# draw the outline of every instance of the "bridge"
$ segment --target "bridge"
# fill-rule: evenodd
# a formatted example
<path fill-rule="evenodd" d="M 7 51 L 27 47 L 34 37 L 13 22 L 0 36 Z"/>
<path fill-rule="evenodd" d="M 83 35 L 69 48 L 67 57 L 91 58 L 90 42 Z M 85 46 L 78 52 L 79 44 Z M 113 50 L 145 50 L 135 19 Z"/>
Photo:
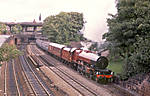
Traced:
<path fill-rule="evenodd" d="M 7 30 L 11 32 L 12 32 L 12 27 L 19 24 L 20 25 L 22 26 L 22 32 L 40 32 L 41 30 L 41 28 L 43 24 L 42 22 L 35 22 L 35 20 L 32 22 L 16 22 L 18 23 L 12 22 L 5 22 L 3 23 L 7 26 Z"/>
<path fill-rule="evenodd" d="M 31 41 L 34 41 L 36 36 L 40 35 L 41 34 L 41 30 L 43 23 L 41 22 L 36 22 L 35 20 L 32 22 L 1 22 L 7 26 L 7 31 L 11 33 L 12 33 L 13 27 L 13 26 L 18 25 L 20 25 L 22 27 L 21 34 L 13 34 L 13 39 L 12 39 L 15 44 L 17 44 L 17 45 L 22 43 L 23 42 L 27 43 Z"/>

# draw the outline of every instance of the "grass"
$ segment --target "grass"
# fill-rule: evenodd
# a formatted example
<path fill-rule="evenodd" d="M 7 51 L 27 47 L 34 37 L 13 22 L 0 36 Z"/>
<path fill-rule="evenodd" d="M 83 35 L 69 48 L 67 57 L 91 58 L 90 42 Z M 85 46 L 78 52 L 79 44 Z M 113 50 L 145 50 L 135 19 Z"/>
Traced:
<path fill-rule="evenodd" d="M 106 67 L 114 72 L 116 73 L 114 74 L 121 74 L 123 71 L 123 60 L 119 60 L 117 61 L 110 61 L 108 67 Z"/>

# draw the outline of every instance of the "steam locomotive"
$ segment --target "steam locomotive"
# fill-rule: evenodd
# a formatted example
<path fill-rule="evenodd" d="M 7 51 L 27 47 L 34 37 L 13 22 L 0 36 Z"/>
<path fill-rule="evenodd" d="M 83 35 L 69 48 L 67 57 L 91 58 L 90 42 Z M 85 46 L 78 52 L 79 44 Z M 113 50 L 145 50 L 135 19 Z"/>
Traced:
<path fill-rule="evenodd" d="M 80 73 L 85 75 L 90 78 L 96 80 L 97 82 L 103 79 L 103 80 L 112 81 L 113 76 L 113 72 L 110 70 L 106 69 L 106 68 L 108 65 L 108 60 L 107 58 L 103 56 L 99 56 L 91 51 L 89 50 L 74 48 L 70 48 L 64 45 L 59 44 L 46 41 L 38 39 L 36 41 L 37 46 L 49 53 L 51 55 L 59 60 L 64 63 L 71 67 Z"/>

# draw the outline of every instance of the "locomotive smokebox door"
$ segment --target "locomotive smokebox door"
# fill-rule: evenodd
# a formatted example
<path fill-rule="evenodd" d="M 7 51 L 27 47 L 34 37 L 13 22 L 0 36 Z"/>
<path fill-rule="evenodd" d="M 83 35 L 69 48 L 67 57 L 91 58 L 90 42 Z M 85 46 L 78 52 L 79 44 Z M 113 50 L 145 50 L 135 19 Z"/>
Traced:
<path fill-rule="evenodd" d="M 101 69 L 105 69 L 108 65 L 108 59 L 106 57 L 102 56 L 100 56 L 97 61 L 96 63 L 96 67 L 100 68 Z"/>

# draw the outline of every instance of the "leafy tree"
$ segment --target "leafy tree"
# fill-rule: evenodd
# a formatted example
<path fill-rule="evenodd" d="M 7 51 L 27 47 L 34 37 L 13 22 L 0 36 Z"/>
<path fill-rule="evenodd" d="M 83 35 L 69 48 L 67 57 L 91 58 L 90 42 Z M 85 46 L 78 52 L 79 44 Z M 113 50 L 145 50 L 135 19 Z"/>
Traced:
<path fill-rule="evenodd" d="M 150 13 L 150 1 L 148 0 L 118 0 L 117 4 L 117 8 L 118 12 L 116 15 L 108 14 L 112 17 L 107 20 L 109 28 L 109 32 L 103 35 L 103 36 L 106 40 L 106 41 L 110 42 L 109 48 L 107 48 L 111 50 L 109 51 L 114 51 L 115 48 L 115 52 L 118 54 L 123 58 L 125 59 L 126 63 L 125 62 L 125 67 L 126 73 L 130 76 L 134 74 L 136 74 L 140 72 L 146 72 L 148 66 L 145 65 L 144 62 L 149 62 L 149 60 L 148 59 L 144 59 L 143 56 L 147 56 L 146 53 L 145 53 L 141 51 L 145 49 L 147 50 L 149 49 L 147 43 L 144 42 L 149 42 L 149 39 L 145 39 L 148 37 L 146 36 L 150 36 Z M 146 70 L 141 70 L 138 68 L 143 67 L 140 69 L 144 69 Z M 141 39 L 136 39 L 138 37 Z M 137 46 L 135 48 L 135 45 L 139 45 Z M 134 70 L 139 70 L 135 72 Z M 139 55 L 140 53 L 140 57 L 139 59 Z M 149 58 L 150 60 L 149 56 L 146 58 Z M 141 44 L 142 42 L 144 44 Z M 139 43 L 140 41 L 141 43 Z M 141 63 L 142 62 L 144 63 Z"/>
<path fill-rule="evenodd" d="M 46 35 L 49 39 L 50 41 L 58 43 L 69 43 L 71 41 L 80 41 L 82 39 L 83 41 L 83 35 L 81 35 L 79 34 L 81 29 L 82 29 L 84 25 L 83 14 L 75 12 L 68 12 L 70 13 L 64 12 L 59 13 L 58 15 L 54 16 L 50 16 L 45 19 L 44 22 L 42 29 L 44 35 Z"/>
<path fill-rule="evenodd" d="M 15 45 L 10 45 L 6 43 L 7 44 L 2 45 L 0 48 L 0 62 L 7 61 L 14 58 L 19 55 L 23 53 L 21 52 L 17 49 Z"/>
<path fill-rule="evenodd" d="M 137 42 L 133 45 L 135 50 L 132 54 L 133 55 L 129 57 L 126 64 L 128 65 L 124 67 L 126 67 L 125 69 L 130 71 L 127 71 L 127 75 L 130 76 L 134 75 L 135 74 L 143 72 L 146 73 L 146 72 L 150 72 L 150 40 L 149 36 L 144 37 L 146 38 L 138 37 L 136 38 Z"/>
<path fill-rule="evenodd" d="M 21 33 L 22 29 L 22 26 L 19 24 L 18 24 L 12 27 L 12 33 L 16 34 Z"/>
<path fill-rule="evenodd" d="M 0 34 L 6 34 L 7 33 L 6 26 L 5 24 L 1 23 L 0 24 Z"/>

